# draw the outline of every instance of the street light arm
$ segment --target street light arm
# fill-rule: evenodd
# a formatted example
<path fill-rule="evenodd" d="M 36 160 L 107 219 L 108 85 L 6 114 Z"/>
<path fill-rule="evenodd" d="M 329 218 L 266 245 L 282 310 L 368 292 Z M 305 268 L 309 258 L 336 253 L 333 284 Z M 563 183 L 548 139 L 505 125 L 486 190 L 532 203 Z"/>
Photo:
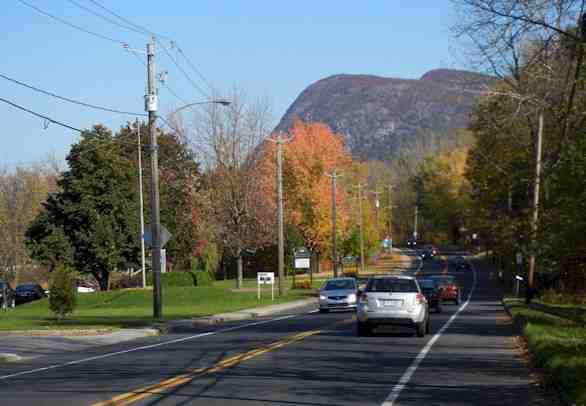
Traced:
<path fill-rule="evenodd" d="M 168 114 L 170 115 L 174 115 L 178 113 L 180 111 L 197 105 L 210 104 L 219 104 L 226 107 L 230 105 L 232 101 L 221 99 L 217 99 L 219 100 L 211 100 L 198 102 L 190 103 L 186 105 L 182 106 L 170 113 Z"/>

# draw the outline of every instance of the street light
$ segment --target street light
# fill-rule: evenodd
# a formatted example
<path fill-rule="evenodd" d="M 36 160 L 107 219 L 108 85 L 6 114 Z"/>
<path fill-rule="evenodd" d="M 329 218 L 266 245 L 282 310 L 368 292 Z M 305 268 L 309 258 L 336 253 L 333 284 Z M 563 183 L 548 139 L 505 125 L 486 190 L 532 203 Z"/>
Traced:
<path fill-rule="evenodd" d="M 154 39 L 147 46 L 148 76 L 148 93 L 145 99 L 145 107 L 149 114 L 149 131 L 151 150 L 151 223 L 152 245 L 153 290 L 153 315 L 155 319 L 162 319 L 162 295 L 161 272 L 161 255 L 162 251 L 161 242 L 161 226 L 160 222 L 159 189 L 158 150 L 156 133 L 155 129 L 157 116 L 157 98 L 155 82 L 154 53 Z M 220 104 L 226 106 L 231 102 L 224 100 L 209 100 L 187 104 L 172 112 L 173 115 L 182 110 L 189 107 L 201 104 Z"/>
<path fill-rule="evenodd" d="M 229 106 L 231 103 L 231 101 L 223 99 L 216 99 L 212 100 L 204 101 L 190 103 L 180 107 L 173 111 L 173 112 L 169 113 L 170 116 L 174 115 L 180 111 L 197 105 L 210 104 L 219 104 L 223 106 Z"/>

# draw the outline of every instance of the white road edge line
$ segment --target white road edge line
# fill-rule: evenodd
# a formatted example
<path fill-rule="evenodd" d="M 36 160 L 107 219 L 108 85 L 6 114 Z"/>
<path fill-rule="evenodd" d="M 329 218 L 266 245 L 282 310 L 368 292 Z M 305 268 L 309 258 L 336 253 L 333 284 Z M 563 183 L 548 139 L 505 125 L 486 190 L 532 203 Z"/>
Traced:
<path fill-rule="evenodd" d="M 449 327 L 457 317 L 468 305 L 476 288 L 477 280 L 477 272 L 474 266 L 471 264 L 473 271 L 473 284 L 466 301 L 450 318 L 428 342 L 413 361 L 409 367 L 401 377 L 398 383 L 393 388 L 381 406 L 397 406 L 395 403 L 402 391 L 409 382 L 420 364 L 425 358 L 435 343 Z"/>
<path fill-rule="evenodd" d="M 46 367 L 38 368 L 2 376 L 0 376 L 0 381 L 16 377 L 59 368 L 83 363 L 138 351 L 150 349 L 183 342 L 200 338 L 232 331 L 258 325 L 266 324 L 274 322 L 299 316 L 303 314 L 295 314 L 278 317 L 273 319 L 254 322 L 232 327 L 220 329 L 215 331 L 207 332 L 159 343 L 132 348 L 125 350 L 103 354 L 97 356 L 85 358 L 64 363 L 51 365 Z"/>

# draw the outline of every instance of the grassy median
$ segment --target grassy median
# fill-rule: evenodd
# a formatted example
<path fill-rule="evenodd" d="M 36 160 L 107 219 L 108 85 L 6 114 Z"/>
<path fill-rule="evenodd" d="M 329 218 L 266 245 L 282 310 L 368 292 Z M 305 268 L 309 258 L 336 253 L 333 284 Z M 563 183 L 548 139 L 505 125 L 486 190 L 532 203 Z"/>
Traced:
<path fill-rule="evenodd" d="M 48 309 L 48 299 L 21 305 L 6 312 L 0 311 L 0 331 L 17 330 L 60 330 L 64 329 L 85 330 L 98 330 L 145 326 L 152 324 L 152 290 L 125 289 L 116 291 L 78 294 L 78 304 L 73 315 L 62 321 L 57 321 Z M 163 312 L 165 320 L 188 318 L 215 314 L 280 303 L 315 296 L 315 290 L 289 290 L 284 297 L 277 297 L 271 301 L 269 288 L 264 289 L 262 299 L 258 301 L 256 290 L 248 288 L 241 292 L 234 291 L 234 280 L 230 283 L 218 283 L 211 287 L 167 287 L 163 289 Z"/>
<path fill-rule="evenodd" d="M 542 369 L 548 381 L 560 386 L 577 405 L 586 405 L 586 329 L 577 325 L 571 321 L 552 316 L 542 312 L 530 309 L 520 299 L 505 299 L 505 303 L 509 306 L 513 317 L 523 319 L 523 330 L 533 361 L 538 368 Z"/>

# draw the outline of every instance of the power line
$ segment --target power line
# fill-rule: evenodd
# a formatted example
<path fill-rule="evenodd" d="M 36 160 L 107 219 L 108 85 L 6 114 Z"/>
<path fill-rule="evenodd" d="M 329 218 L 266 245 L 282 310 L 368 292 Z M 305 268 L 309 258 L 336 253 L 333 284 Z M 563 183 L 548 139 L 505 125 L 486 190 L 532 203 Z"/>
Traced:
<path fill-rule="evenodd" d="M 88 0 L 95 5 L 108 13 L 113 16 L 135 28 L 144 34 L 151 35 L 166 39 L 172 41 L 172 39 L 166 36 L 156 33 L 141 26 L 129 20 L 109 9 L 96 0 Z"/>
<path fill-rule="evenodd" d="M 35 112 L 17 104 L 3 98 L 0 98 L 0 102 L 1 101 L 23 111 L 24 111 L 37 117 L 66 128 L 82 133 L 85 131 L 77 128 L 59 121 L 42 114 Z"/>
<path fill-rule="evenodd" d="M 215 95 L 216 91 L 214 87 L 201 72 L 196 67 L 179 46 L 175 43 L 174 44 L 175 46 L 178 51 L 184 58 L 192 69 L 209 88 L 212 92 Z"/>
<path fill-rule="evenodd" d="M 155 37 L 155 41 L 160 45 L 163 50 L 171 60 L 175 66 L 179 69 L 184 76 L 198 92 L 207 98 L 211 97 L 194 81 L 180 65 L 177 61 L 172 55 L 169 51 L 167 47 L 158 40 Z"/>
<path fill-rule="evenodd" d="M 136 116 L 146 116 L 146 114 L 142 113 L 129 112 L 101 106 L 88 103 L 72 99 L 67 97 L 61 96 L 46 90 L 41 89 L 32 85 L 22 82 L 16 79 L 12 78 L 0 73 L 0 77 L 4 79 L 24 87 L 58 99 L 71 103 L 94 109 L 113 113 Z"/>
<path fill-rule="evenodd" d="M 183 57 L 187 62 L 190 67 L 209 88 L 215 94 L 215 90 L 214 88 L 207 79 L 197 68 L 194 64 L 172 38 L 154 32 L 127 19 L 111 10 L 96 0 L 88 0 L 92 3 L 106 12 L 124 22 L 126 25 L 121 24 L 111 19 L 93 11 L 79 4 L 74 0 L 68 0 L 68 1 L 89 12 L 105 20 L 122 28 L 131 30 L 144 35 L 157 37 L 154 39 L 163 49 L 167 55 L 197 91 L 209 99 L 209 95 L 198 85 L 195 82 L 179 64 L 175 58 L 170 53 L 166 45 L 162 43 L 157 38 L 163 38 L 169 40 L 171 43 Z"/>
<path fill-rule="evenodd" d="M 119 27 L 144 35 L 149 35 L 142 31 L 131 26 L 123 25 L 118 22 L 83 5 L 74 0 L 66 0 L 69 2 L 79 8 L 101 19 Z"/>
<path fill-rule="evenodd" d="M 70 27 L 78 30 L 101 39 L 117 43 L 124 45 L 128 44 L 124 41 L 117 39 L 98 33 L 88 30 L 78 25 L 72 23 L 66 20 L 49 13 L 31 4 L 24 0 L 16 0 L 26 6 L 33 9 L 39 13 L 59 22 Z"/>

